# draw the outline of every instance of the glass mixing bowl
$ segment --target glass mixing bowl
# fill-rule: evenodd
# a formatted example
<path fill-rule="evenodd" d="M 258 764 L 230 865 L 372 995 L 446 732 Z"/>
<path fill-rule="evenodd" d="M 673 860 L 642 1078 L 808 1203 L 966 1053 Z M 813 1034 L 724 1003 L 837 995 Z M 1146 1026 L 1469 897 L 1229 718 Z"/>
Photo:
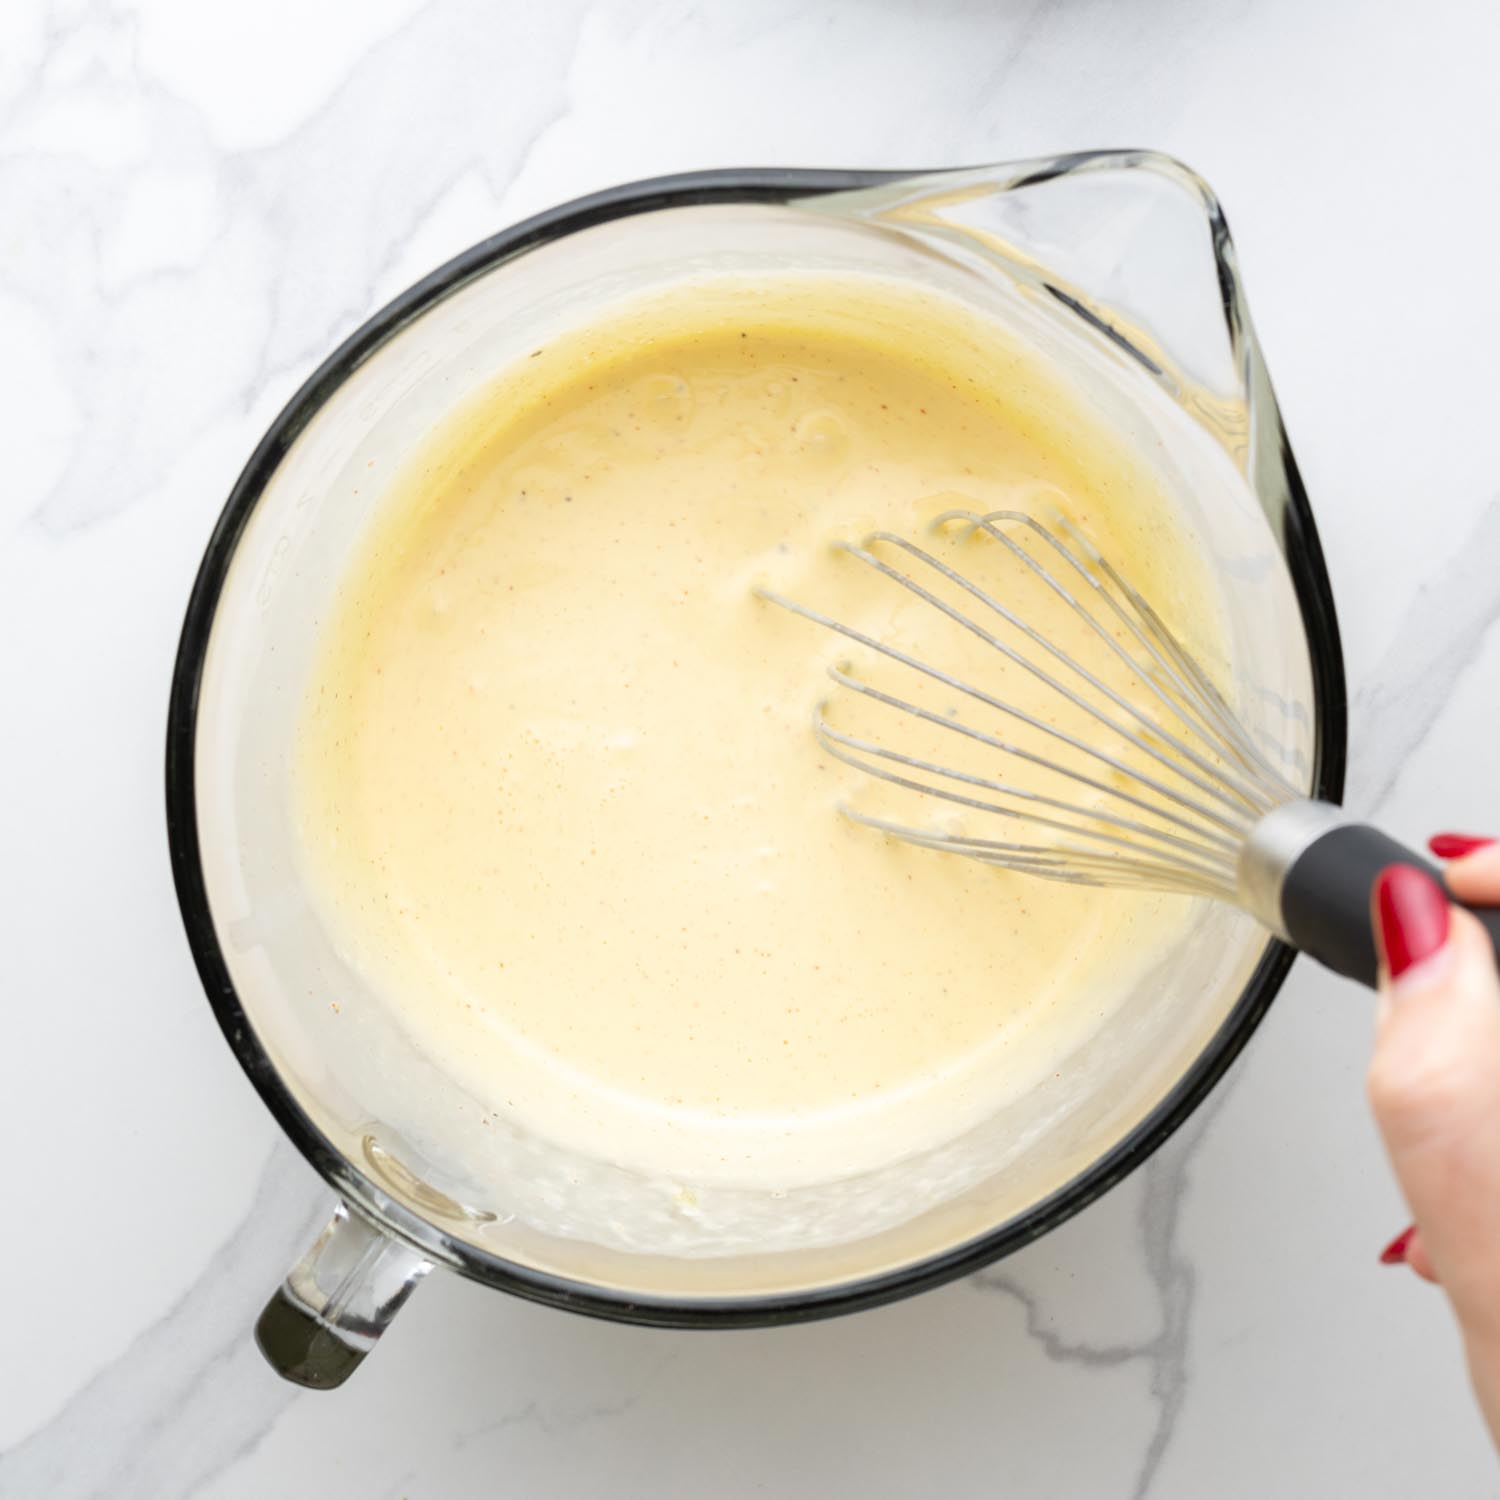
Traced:
<path fill-rule="evenodd" d="M 1224 218 L 1205 184 L 1177 162 L 1147 153 L 1105 153 L 928 174 L 754 170 L 695 174 L 618 187 L 537 216 L 460 255 L 376 314 L 315 372 L 272 425 L 233 490 L 209 543 L 187 611 L 171 694 L 167 754 L 168 833 L 184 924 L 210 1001 L 242 1066 L 281 1125 L 340 1196 L 330 1224 L 269 1305 L 256 1332 L 280 1372 L 314 1387 L 345 1379 L 422 1276 L 437 1263 L 504 1290 L 575 1311 L 664 1326 L 772 1324 L 857 1309 L 940 1283 L 1020 1247 L 1077 1211 L 1147 1157 L 1204 1097 L 1247 1039 L 1285 975 L 1292 954 L 1232 908 L 1206 905 L 1180 948 L 1164 953 L 1119 1011 L 1067 1061 L 1060 1080 L 939 1148 L 844 1182 L 763 1194 L 651 1177 L 569 1154 L 500 1120 L 488 1126 L 362 985 L 336 949 L 300 879 L 289 780 L 297 713 L 315 639 L 340 575 L 379 498 L 371 474 L 390 475 L 456 403 L 543 340 L 634 295 L 705 272 L 870 271 L 947 292 L 1025 339 L 1148 457 L 1192 524 L 1223 587 L 1231 661 L 1230 695 L 1262 743 L 1310 794 L 1337 800 L 1346 750 L 1344 688 L 1335 616 L 1317 537 L 1250 322 Z"/>

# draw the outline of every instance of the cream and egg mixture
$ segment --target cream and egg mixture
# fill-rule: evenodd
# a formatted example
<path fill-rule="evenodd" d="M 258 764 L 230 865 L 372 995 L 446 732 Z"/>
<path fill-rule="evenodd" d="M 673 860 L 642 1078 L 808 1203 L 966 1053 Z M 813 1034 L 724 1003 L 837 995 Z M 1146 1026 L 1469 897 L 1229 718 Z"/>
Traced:
<path fill-rule="evenodd" d="M 932 516 L 960 504 L 986 511 L 1043 495 L 1072 516 L 1198 650 L 1219 639 L 1214 595 L 1161 490 L 1034 358 L 958 302 L 872 277 L 807 274 L 690 282 L 535 350 L 440 427 L 392 485 L 340 588 L 307 692 L 295 774 L 307 872 L 343 951 L 416 1042 L 473 1095 L 545 1139 L 630 1167 L 731 1184 L 789 1186 L 870 1170 L 952 1137 L 1057 1071 L 1191 917 L 1183 900 L 1048 883 L 898 843 L 838 816 L 840 802 L 873 807 L 879 789 L 821 749 L 810 727 L 832 664 L 860 651 L 756 596 L 766 584 L 885 640 L 920 634 L 922 610 L 829 544 L 883 528 L 920 537 Z M 1079 626 L 1060 602 L 1036 597 L 1030 617 L 1066 646 Z"/>

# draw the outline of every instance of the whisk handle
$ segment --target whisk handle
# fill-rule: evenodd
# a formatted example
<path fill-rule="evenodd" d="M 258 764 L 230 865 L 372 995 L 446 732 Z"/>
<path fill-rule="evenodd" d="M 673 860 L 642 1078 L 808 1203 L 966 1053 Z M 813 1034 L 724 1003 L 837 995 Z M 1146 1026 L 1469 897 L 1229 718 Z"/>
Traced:
<path fill-rule="evenodd" d="M 1344 822 L 1317 836 L 1300 852 L 1286 870 L 1281 886 L 1280 901 L 1284 930 L 1294 945 L 1334 971 L 1374 987 L 1377 969 L 1376 948 L 1370 908 L 1371 887 L 1382 868 L 1395 863 L 1415 866 L 1442 883 L 1442 873 L 1428 860 L 1371 826 Z M 1471 909 L 1486 929 L 1500 959 L 1500 908 Z"/>

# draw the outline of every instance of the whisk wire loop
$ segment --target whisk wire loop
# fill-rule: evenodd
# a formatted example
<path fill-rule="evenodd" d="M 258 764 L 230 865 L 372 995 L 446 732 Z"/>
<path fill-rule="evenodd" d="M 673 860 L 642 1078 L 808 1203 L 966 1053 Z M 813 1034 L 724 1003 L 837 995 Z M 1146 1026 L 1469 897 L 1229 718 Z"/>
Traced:
<path fill-rule="evenodd" d="M 1127 715 L 1138 726 L 1136 731 L 1127 730 L 1107 717 L 1089 709 L 1103 725 L 1125 735 L 1165 767 L 1227 803 L 1255 811 L 1254 792 L 1235 781 L 1225 784 L 1221 769 L 1115 689 L 1038 632 L 988 592 L 927 551 L 890 532 L 876 532 L 870 540 L 891 544 L 944 576 L 999 616 Z M 1202 733 L 1121 648 L 1082 604 L 1026 553 L 998 532 L 997 538 L 1083 618 L 1174 715 Z M 944 612 L 1068 697 L 1075 705 L 1089 708 L 1083 700 L 1018 653 L 1009 650 L 966 617 L 924 591 L 910 578 L 884 566 L 862 549 L 840 548 L 874 565 L 912 591 L 937 604 Z M 1143 728 L 1205 774 L 1201 777 L 1191 777 L 1185 767 L 1138 737 Z"/>
<path fill-rule="evenodd" d="M 1228 850 L 1239 847 L 1234 839 L 1203 830 L 1193 819 L 1163 807 L 1142 796 L 1004 740 L 957 719 L 951 718 L 891 695 L 850 676 L 840 668 L 830 670 L 831 679 L 857 693 L 939 727 L 1046 770 L 1117 801 L 1122 802 Z M 896 751 L 871 745 L 869 750 L 883 758 L 917 764 L 914 759 Z M 1053 801 L 1042 794 L 1018 788 L 1008 788 L 1011 796 L 1041 803 Z M 1119 816 L 1096 806 L 1087 814 L 1092 820 L 1120 822 Z M 952 780 L 969 781 L 979 779 L 954 768 L 936 768 Z M 820 712 L 815 725 L 821 739 L 836 736 Z M 1109 763 L 1124 770 L 1123 763 L 1107 756 Z M 1074 807 L 1058 801 L 1058 807 Z M 988 782 L 998 790 L 1000 783 Z"/>
<path fill-rule="evenodd" d="M 1160 700 L 1180 716 L 1186 707 L 1195 730 L 1223 750 L 1226 746 L 1251 778 L 1242 785 L 1260 813 L 1300 794 L 1270 765 L 1198 663 L 1187 652 L 1151 606 L 1073 524 L 1058 513 L 1052 523 L 1067 533 L 1088 559 L 1087 563 L 1029 513 L 1011 510 L 983 514 L 955 509 L 935 518 L 934 529 L 960 519 L 1003 544 L 1053 585 L 1099 636 L 1127 665 L 1135 665 L 1127 652 L 1102 624 L 996 525 L 1002 521 L 1022 525 L 1059 555 L 1140 645 L 1180 697 L 1175 703 L 1150 672 L 1140 678 Z"/>
<path fill-rule="evenodd" d="M 955 671 L 764 587 L 759 596 L 1014 723 L 1026 740 L 995 733 L 867 681 L 839 663 L 828 668 L 835 686 L 893 713 L 890 724 L 915 721 L 945 731 L 996 757 L 995 771 L 1014 764 L 1056 779 L 1058 792 L 904 750 L 833 725 L 821 704 L 813 722 L 818 742 L 829 755 L 878 781 L 924 800 L 995 818 L 1023 837 L 990 837 L 895 819 L 844 806 L 849 820 L 918 847 L 960 854 L 985 864 L 1054 880 L 1234 898 L 1238 852 L 1250 831 L 1268 811 L 1299 795 L 1267 760 L 1205 671 L 1148 603 L 1071 521 L 1054 514 L 1047 526 L 1026 511 L 953 509 L 934 519 L 934 534 L 961 523 L 964 537 L 990 540 L 1056 598 L 1106 652 L 1102 664 L 1089 665 L 1026 617 L 1024 605 L 979 582 L 933 551 L 889 530 L 834 547 L 947 618 L 1100 730 L 1104 744 L 972 679 L 976 667 Z M 936 591 L 941 579 L 986 612 L 980 617 Z M 1015 644 L 982 621 L 992 616 L 1020 638 Z M 1126 674 L 1121 687 L 1103 676 L 1110 663 Z M 873 549 L 892 549 L 908 561 L 903 569 Z"/>

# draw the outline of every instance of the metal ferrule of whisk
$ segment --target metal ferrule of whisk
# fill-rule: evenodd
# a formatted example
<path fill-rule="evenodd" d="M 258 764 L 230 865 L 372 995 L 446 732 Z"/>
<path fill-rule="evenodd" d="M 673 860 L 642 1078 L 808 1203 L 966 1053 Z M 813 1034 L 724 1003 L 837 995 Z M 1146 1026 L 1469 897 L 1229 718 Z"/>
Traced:
<path fill-rule="evenodd" d="M 1377 963 L 1368 906 L 1371 880 L 1393 861 L 1432 867 L 1376 829 L 1352 823 L 1333 805 L 1310 800 L 1260 747 L 1208 675 L 1141 594 L 1069 519 L 1014 510 L 950 510 L 931 523 L 943 552 L 887 530 L 835 547 L 920 604 L 940 613 L 932 635 L 961 647 L 961 667 L 931 656 L 926 631 L 916 647 L 857 628 L 765 587 L 759 596 L 847 639 L 890 668 L 890 682 L 869 680 L 843 662 L 828 669 L 838 691 L 817 710 L 813 730 L 826 753 L 915 801 L 911 819 L 843 807 L 853 821 L 913 845 L 1052 880 L 1180 893 L 1233 902 L 1272 931 L 1340 972 L 1373 984 Z M 956 565 L 954 541 L 992 545 L 999 583 Z M 862 710 L 857 733 L 833 721 L 842 695 Z M 1047 605 L 1028 614 L 1018 595 Z"/>

